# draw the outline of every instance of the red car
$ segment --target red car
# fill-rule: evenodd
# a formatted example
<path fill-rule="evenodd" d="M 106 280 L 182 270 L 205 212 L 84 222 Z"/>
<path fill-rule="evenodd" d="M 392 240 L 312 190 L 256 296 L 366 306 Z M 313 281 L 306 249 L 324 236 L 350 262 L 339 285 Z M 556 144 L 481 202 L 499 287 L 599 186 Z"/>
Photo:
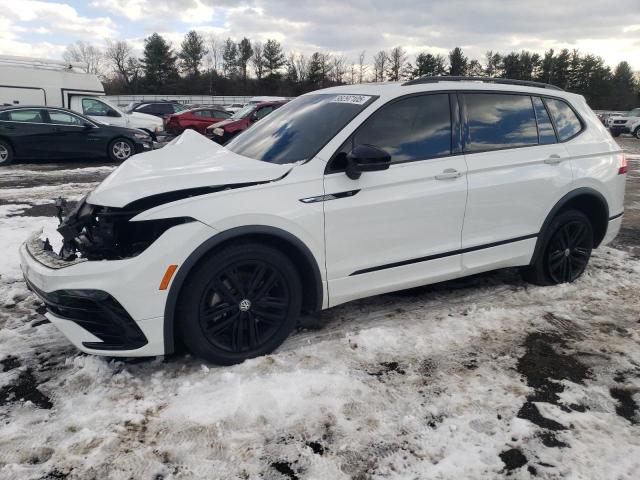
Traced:
<path fill-rule="evenodd" d="M 179 135 L 187 129 L 193 129 L 204 135 L 208 126 L 219 122 L 229 118 L 232 115 L 221 108 L 217 109 L 210 107 L 200 107 L 197 108 L 169 115 L 165 121 L 165 131 L 170 134 L 175 135 Z"/>
<path fill-rule="evenodd" d="M 273 101 L 247 105 L 226 120 L 214 124 L 207 127 L 206 135 L 218 143 L 223 144 L 243 131 L 257 121 L 263 118 L 273 111 L 286 103 L 286 101 Z"/>

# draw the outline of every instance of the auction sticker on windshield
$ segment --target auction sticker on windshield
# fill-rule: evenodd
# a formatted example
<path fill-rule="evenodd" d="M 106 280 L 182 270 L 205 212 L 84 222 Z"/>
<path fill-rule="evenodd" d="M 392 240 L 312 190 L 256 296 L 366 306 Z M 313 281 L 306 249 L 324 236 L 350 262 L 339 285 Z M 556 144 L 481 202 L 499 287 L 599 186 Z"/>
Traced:
<path fill-rule="evenodd" d="M 329 103 L 346 103 L 351 104 L 362 105 L 366 103 L 372 96 L 360 95 L 338 95 Z"/>

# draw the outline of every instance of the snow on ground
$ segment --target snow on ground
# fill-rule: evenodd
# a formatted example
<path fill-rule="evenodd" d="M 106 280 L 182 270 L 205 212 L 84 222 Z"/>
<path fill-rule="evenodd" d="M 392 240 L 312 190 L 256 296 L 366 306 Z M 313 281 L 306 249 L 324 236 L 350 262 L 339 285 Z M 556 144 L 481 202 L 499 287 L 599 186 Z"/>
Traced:
<path fill-rule="evenodd" d="M 636 210 L 625 216 L 623 232 L 613 245 L 596 251 L 587 273 L 575 284 L 544 288 L 526 285 L 512 269 L 455 281 L 357 301 L 323 312 L 321 330 L 298 330 L 276 353 L 232 367 L 216 368 L 184 354 L 148 360 L 109 359 L 81 354 L 42 316 L 43 309 L 21 280 L 15 248 L 36 228 L 55 228 L 51 206 L 40 206 L 47 182 L 13 185 L 4 174 L 0 186 L 0 234 L 5 251 L 0 264 L 0 479 L 413 479 L 510 478 L 635 479 L 640 468 L 640 296 L 640 216 Z M 81 172 L 57 166 L 56 187 L 79 198 L 99 180 Z M 627 196 L 629 205 L 640 200 L 640 163 L 632 161 Z"/>

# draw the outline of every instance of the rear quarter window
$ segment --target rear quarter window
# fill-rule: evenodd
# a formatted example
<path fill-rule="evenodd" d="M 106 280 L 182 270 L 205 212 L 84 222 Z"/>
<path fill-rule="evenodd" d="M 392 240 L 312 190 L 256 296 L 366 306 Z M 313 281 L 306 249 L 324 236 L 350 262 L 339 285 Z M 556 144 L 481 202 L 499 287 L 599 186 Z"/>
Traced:
<path fill-rule="evenodd" d="M 573 110 L 566 102 L 556 99 L 546 98 L 545 103 L 554 121 L 560 141 L 564 141 L 569 139 L 578 134 L 582 129 L 582 123 Z"/>

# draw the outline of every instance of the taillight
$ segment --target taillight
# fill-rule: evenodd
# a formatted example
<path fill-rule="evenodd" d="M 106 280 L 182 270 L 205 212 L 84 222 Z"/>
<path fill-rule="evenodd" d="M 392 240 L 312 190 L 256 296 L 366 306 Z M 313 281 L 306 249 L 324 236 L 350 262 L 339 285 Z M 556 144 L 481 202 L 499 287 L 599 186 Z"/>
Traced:
<path fill-rule="evenodd" d="M 621 160 L 618 172 L 618 174 L 626 174 L 628 170 L 628 162 L 625 155 L 623 153 L 621 159 Z"/>

